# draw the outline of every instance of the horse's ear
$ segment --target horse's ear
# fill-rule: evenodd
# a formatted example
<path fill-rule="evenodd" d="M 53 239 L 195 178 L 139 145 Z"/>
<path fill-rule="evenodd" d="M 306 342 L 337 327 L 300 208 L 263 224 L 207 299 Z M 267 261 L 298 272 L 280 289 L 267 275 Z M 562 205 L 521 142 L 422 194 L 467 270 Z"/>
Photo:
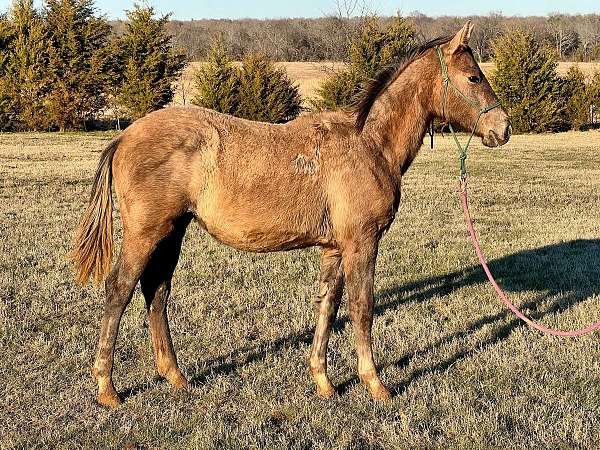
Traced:
<path fill-rule="evenodd" d="M 450 53 L 454 53 L 460 50 L 464 46 L 468 46 L 472 31 L 474 27 L 469 19 L 462 28 L 453 38 L 448 45 L 447 51 Z"/>

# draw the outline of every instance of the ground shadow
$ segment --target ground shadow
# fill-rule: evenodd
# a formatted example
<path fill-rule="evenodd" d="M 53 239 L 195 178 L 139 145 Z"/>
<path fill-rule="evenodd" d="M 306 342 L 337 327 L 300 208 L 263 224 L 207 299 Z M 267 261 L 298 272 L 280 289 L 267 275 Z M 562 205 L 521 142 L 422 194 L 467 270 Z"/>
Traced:
<path fill-rule="evenodd" d="M 519 252 L 489 262 L 490 268 L 504 289 L 510 292 L 532 291 L 537 293 L 536 297 L 521 307 L 535 320 L 540 319 L 545 315 L 561 311 L 600 292 L 600 240 L 575 240 Z M 423 302 L 435 296 L 445 296 L 458 289 L 488 282 L 480 266 L 475 265 L 463 270 L 436 277 L 431 277 L 376 293 L 375 315 L 380 315 L 387 311 L 394 310 L 410 302 Z M 228 374 L 249 363 L 263 359 L 267 355 L 287 348 L 311 343 L 313 327 L 269 342 L 259 341 L 212 360 L 196 363 L 194 367 L 205 366 L 203 370 L 191 374 L 191 385 L 202 385 L 210 375 Z M 443 336 L 428 347 L 385 365 L 406 366 L 413 356 L 429 352 L 448 342 L 475 332 L 487 324 L 505 320 L 513 314 L 507 310 L 497 314 L 480 317 L 467 324 L 461 331 Z M 430 367 L 417 370 L 398 386 L 392 386 L 394 391 L 400 392 L 413 381 L 430 372 L 447 369 L 458 361 L 469 356 L 471 352 L 463 351 L 455 354 L 445 360 Z M 515 318 L 496 329 L 490 338 L 478 345 L 490 345 L 507 338 L 514 329 L 525 324 Z M 334 332 L 343 329 L 349 321 L 348 315 L 341 315 L 334 325 Z M 358 380 L 353 376 L 338 387 L 343 392 Z"/>

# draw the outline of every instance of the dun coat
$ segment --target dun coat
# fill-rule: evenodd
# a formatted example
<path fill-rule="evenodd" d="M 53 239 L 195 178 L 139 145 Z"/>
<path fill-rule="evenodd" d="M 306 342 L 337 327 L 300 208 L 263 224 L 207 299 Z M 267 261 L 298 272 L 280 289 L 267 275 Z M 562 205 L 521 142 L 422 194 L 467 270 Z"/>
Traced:
<path fill-rule="evenodd" d="M 344 286 L 348 289 L 349 313 L 354 326 L 359 376 L 375 400 L 388 399 L 391 395 L 378 376 L 372 353 L 373 283 L 379 240 L 391 224 L 399 206 L 402 177 L 420 149 L 429 122 L 442 115 L 441 98 L 443 79 L 435 47 L 440 45 L 451 80 L 464 93 L 484 106 L 498 101 L 467 46 L 472 27 L 469 22 L 453 37 L 436 39 L 417 49 L 402 64 L 383 72 L 366 87 L 354 112 L 338 111 L 304 115 L 291 122 L 280 125 L 253 122 L 194 107 L 162 109 L 135 122 L 106 148 L 99 163 L 90 202 L 79 229 L 73 256 L 79 282 L 106 279 L 106 301 L 93 373 L 98 381 L 98 402 L 112 407 L 121 403 L 112 381 L 113 355 L 120 319 L 139 281 L 146 300 L 157 369 L 175 388 L 187 388 L 187 382 L 178 365 L 170 335 L 165 308 L 186 227 L 194 218 L 214 239 L 244 251 L 265 252 L 320 246 L 322 254 L 316 325 L 309 366 L 320 397 L 330 397 L 336 392 L 326 373 L 326 351 L 332 323 L 336 316 Z M 506 113 L 499 108 L 482 116 L 476 131 L 487 147 L 501 145 L 510 138 L 510 126 Z M 469 129 L 479 112 L 451 90 L 446 100 L 445 119 Z M 111 185 L 113 181 L 123 223 L 123 241 L 119 258 L 111 271 L 113 245 Z"/>

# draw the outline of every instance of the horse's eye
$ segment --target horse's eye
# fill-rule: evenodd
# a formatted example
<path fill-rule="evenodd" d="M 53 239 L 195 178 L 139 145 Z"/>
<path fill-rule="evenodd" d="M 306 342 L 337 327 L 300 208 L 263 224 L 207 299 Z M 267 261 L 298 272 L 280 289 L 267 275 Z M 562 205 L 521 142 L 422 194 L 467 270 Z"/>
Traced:
<path fill-rule="evenodd" d="M 479 83 L 481 82 L 481 78 L 477 76 L 469 76 L 468 79 L 471 83 Z"/>

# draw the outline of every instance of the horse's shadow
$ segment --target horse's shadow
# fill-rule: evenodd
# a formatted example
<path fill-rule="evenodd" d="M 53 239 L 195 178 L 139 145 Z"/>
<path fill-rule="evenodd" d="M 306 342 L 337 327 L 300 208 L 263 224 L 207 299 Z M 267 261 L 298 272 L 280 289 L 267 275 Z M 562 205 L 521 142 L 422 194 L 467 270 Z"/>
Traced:
<path fill-rule="evenodd" d="M 575 240 L 519 252 L 490 261 L 488 265 L 503 288 L 510 292 L 536 292 L 536 297 L 521 306 L 536 321 L 546 315 L 564 310 L 600 292 L 600 240 Z M 469 268 L 440 276 L 425 278 L 418 281 L 376 293 L 375 316 L 394 310 L 410 302 L 423 302 L 435 296 L 444 296 L 464 287 L 486 283 L 487 278 L 478 264 Z M 279 352 L 287 348 L 312 343 L 313 327 L 269 342 L 257 342 L 211 360 L 198 362 L 194 367 L 204 367 L 191 374 L 191 384 L 196 386 L 204 383 L 209 376 L 231 373 L 249 363 L 263 359 L 269 354 Z M 486 325 L 501 321 L 505 322 L 513 314 L 508 309 L 495 314 L 479 317 L 466 324 L 462 330 L 442 336 L 426 348 L 383 365 L 405 367 L 412 357 L 425 354 L 453 340 L 470 335 Z M 430 372 L 444 370 L 470 355 L 471 351 L 459 351 L 448 358 L 429 367 L 417 369 L 400 384 L 392 387 L 393 392 L 400 392 L 413 381 Z M 479 343 L 478 347 L 490 345 L 507 338 L 514 329 L 525 324 L 514 316 L 511 320 L 496 328 L 490 337 Z M 349 322 L 348 315 L 340 315 L 332 327 L 335 332 L 343 329 Z M 355 375 L 339 384 L 339 390 L 343 392 L 359 381 Z"/>
<path fill-rule="evenodd" d="M 528 316 L 534 320 L 539 320 L 548 315 L 563 311 L 576 304 L 600 293 L 600 240 L 574 240 L 523 251 L 493 260 L 488 263 L 491 271 L 504 290 L 511 292 L 522 292 L 526 291 L 535 293 L 534 298 L 521 305 L 520 309 L 525 310 Z M 397 298 L 378 307 L 379 312 L 395 308 L 408 301 L 424 301 L 434 295 L 446 295 L 457 289 L 488 282 L 481 267 L 477 265 L 466 270 L 424 280 L 413 285 L 389 290 L 389 296 Z M 387 364 L 405 368 L 412 357 L 426 354 L 445 344 L 472 334 L 486 325 L 498 322 L 505 322 L 496 328 L 490 337 L 478 343 L 477 348 L 489 346 L 507 338 L 513 330 L 526 324 L 505 308 L 500 313 L 479 317 L 467 323 L 462 330 L 441 337 L 425 348 Z M 428 373 L 446 370 L 457 362 L 472 355 L 473 351 L 460 350 L 444 360 L 428 367 L 415 370 L 401 384 L 392 387 L 396 393 L 400 392 L 412 382 Z M 404 299 L 398 298 L 402 293 L 431 285 L 434 286 Z M 341 384 L 342 391 L 358 381 L 355 376 Z M 589 321 L 598 320 L 600 317 L 590 317 Z"/>

